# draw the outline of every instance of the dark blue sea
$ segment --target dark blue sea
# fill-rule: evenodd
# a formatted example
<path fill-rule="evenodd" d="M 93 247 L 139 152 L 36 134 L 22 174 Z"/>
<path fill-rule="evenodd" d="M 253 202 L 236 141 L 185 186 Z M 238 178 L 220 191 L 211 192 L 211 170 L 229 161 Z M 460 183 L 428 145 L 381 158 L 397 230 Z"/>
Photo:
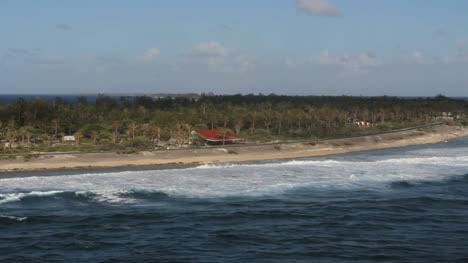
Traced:
<path fill-rule="evenodd" d="M 0 102 L 8 104 L 13 102 L 21 98 L 27 101 L 33 101 L 38 98 L 46 100 L 50 102 L 56 99 L 56 98 L 60 98 L 63 102 L 70 103 L 76 103 L 80 98 L 84 98 L 87 102 L 91 103 L 95 102 L 98 98 L 102 97 L 106 97 L 111 98 L 117 101 L 127 100 L 131 102 L 135 100 L 139 96 L 147 96 L 145 95 L 123 95 L 101 94 L 0 94 Z M 457 99 L 468 100 L 468 97 L 451 97 Z M 403 98 L 424 98 L 422 97 L 400 97 Z M 153 97 L 153 101 L 158 99 Z"/>
<path fill-rule="evenodd" d="M 0 181 L 0 262 L 468 262 L 468 137 L 442 143 L 344 154 L 326 157 L 233 164 L 192 166 L 174 168 L 158 167 L 2 173 Z"/>
<path fill-rule="evenodd" d="M 105 97 L 107 98 L 111 98 L 117 101 L 121 101 L 124 100 L 132 102 L 136 99 L 137 95 L 124 95 L 120 96 L 116 95 L 92 94 L 0 94 L 0 102 L 8 104 L 16 101 L 21 98 L 27 101 L 33 101 L 37 99 L 44 99 L 51 102 L 57 98 L 60 98 L 63 102 L 72 104 L 77 103 L 79 99 L 84 99 L 86 102 L 91 103 L 95 102 L 99 98 Z"/>

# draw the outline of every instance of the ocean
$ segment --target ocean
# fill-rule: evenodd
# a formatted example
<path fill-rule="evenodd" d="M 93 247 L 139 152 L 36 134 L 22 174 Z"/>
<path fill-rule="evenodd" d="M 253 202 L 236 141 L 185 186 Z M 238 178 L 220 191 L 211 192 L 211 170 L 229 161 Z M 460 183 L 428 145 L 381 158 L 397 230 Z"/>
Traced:
<path fill-rule="evenodd" d="M 54 100 L 58 97 L 62 99 L 63 102 L 69 103 L 73 104 L 77 102 L 79 98 L 85 98 L 88 103 L 92 103 L 102 96 L 111 98 L 119 102 L 123 98 L 129 101 L 133 101 L 139 96 L 148 96 L 143 94 L 137 95 L 129 95 L 121 94 L 123 95 L 103 94 L 0 94 L 0 103 L 4 103 L 8 104 L 13 102 L 21 98 L 27 101 L 33 101 L 38 98 L 46 100 L 50 102 Z M 468 97 L 450 97 L 456 99 L 468 100 Z M 418 97 L 399 97 L 402 98 L 409 98 L 407 99 L 416 98 L 420 98 Z M 158 99 L 153 97 L 153 101 Z"/>
<path fill-rule="evenodd" d="M 468 262 L 468 138 L 459 138 L 442 143 L 358 152 L 322 157 L 241 163 L 172 167 L 150 167 L 1 173 L 0 178 L 0 262 Z"/>
<path fill-rule="evenodd" d="M 51 102 L 57 98 L 60 98 L 63 102 L 72 104 L 77 103 L 80 98 L 85 98 L 86 102 L 91 103 L 95 102 L 98 98 L 102 97 L 106 97 L 111 98 L 117 101 L 121 101 L 121 99 L 125 99 L 125 100 L 133 102 L 137 97 L 136 95 L 121 95 L 123 96 L 115 95 L 108 95 L 102 94 L 104 95 L 94 94 L 0 94 L 0 102 L 2 103 L 9 104 L 16 101 L 21 98 L 27 101 L 33 101 L 37 99 L 37 98 L 46 100 L 49 102 Z"/>

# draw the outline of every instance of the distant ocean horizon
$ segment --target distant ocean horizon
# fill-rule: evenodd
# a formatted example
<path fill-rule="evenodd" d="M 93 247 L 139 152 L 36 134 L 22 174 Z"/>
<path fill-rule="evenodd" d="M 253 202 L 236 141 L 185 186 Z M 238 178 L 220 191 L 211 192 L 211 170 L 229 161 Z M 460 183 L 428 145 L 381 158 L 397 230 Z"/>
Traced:
<path fill-rule="evenodd" d="M 76 103 L 79 98 L 85 98 L 87 102 L 94 102 L 97 98 L 102 97 L 109 97 L 118 100 L 124 98 L 127 100 L 131 100 L 137 97 L 142 96 L 148 96 L 146 95 L 139 95 L 121 94 L 123 95 L 117 94 L 0 94 L 0 102 L 6 103 L 10 103 L 22 98 L 27 101 L 32 101 L 38 98 L 45 99 L 50 102 L 57 98 L 59 98 L 63 101 L 67 103 Z"/>
<path fill-rule="evenodd" d="M 102 97 L 109 97 L 118 100 L 125 99 L 130 101 L 138 97 L 153 97 L 147 94 L 117 94 L 111 93 L 107 94 L 103 93 L 98 93 L 94 94 L 88 93 L 90 94 L 0 94 L 0 103 L 11 103 L 21 98 L 28 101 L 32 101 L 38 98 L 45 99 L 50 102 L 59 97 L 63 101 L 67 103 L 76 103 L 79 98 L 85 98 L 87 102 L 94 102 L 97 98 Z M 396 97 L 409 99 L 416 98 L 431 98 L 434 96 L 388 96 L 391 97 Z M 468 101 L 468 97 L 448 97 L 454 99 L 462 99 Z M 368 96 L 371 97 L 381 97 L 379 96 Z M 315 96 L 314 94 L 309 96 Z M 294 94 L 290 96 L 295 96 Z M 303 96 L 308 96 L 307 94 Z"/>

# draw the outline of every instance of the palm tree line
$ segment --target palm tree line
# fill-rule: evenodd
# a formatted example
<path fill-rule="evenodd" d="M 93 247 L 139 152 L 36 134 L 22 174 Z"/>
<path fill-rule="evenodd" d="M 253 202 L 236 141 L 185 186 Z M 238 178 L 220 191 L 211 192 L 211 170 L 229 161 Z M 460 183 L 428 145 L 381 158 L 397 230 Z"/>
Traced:
<path fill-rule="evenodd" d="M 395 124 L 429 123 L 435 120 L 444 112 L 467 113 L 468 103 L 463 100 L 452 99 L 441 96 L 433 98 L 360 97 L 339 96 L 335 97 L 314 96 L 242 95 L 229 95 L 207 96 L 202 94 L 199 98 L 160 98 L 156 100 L 148 97 L 138 97 L 133 100 L 122 99 L 118 100 L 108 97 L 102 96 L 91 102 L 87 102 L 85 98 L 81 98 L 75 103 L 67 103 L 58 98 L 51 101 L 38 98 L 32 101 L 21 99 L 8 104 L 0 103 L 0 140 L 7 141 L 10 148 L 13 144 L 31 145 L 39 142 L 44 145 L 50 145 L 68 135 L 73 135 L 76 139 L 75 144 L 80 145 L 85 140 L 95 145 L 105 142 L 115 144 L 124 143 L 128 146 L 157 145 L 162 141 L 173 140 L 177 144 L 185 144 L 191 140 L 191 131 L 198 129 L 221 129 L 225 134 L 228 130 L 248 138 L 280 136 L 287 138 L 331 137 L 356 132 L 363 132 L 353 125 L 355 121 L 368 121 L 380 126 L 382 130 L 391 128 Z"/>

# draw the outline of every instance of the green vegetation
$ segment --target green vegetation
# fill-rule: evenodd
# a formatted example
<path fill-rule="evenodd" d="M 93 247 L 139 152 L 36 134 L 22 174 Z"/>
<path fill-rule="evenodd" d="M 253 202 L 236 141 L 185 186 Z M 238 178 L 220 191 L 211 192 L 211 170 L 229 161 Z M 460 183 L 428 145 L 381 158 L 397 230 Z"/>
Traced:
<path fill-rule="evenodd" d="M 145 149 L 156 149 L 191 144 L 198 147 L 204 145 L 204 138 L 191 134 L 194 129 L 219 129 L 224 135 L 231 131 L 251 142 L 261 142 L 356 136 L 376 133 L 443 120 L 452 123 L 454 114 L 462 119 L 456 123 L 468 124 L 465 116 L 468 111 L 468 102 L 444 97 L 408 99 L 392 97 L 352 97 L 253 95 L 208 95 L 202 94 L 198 96 L 180 97 L 172 96 L 155 100 L 148 97 L 138 97 L 133 100 L 123 96 L 119 101 L 102 95 L 94 102 L 87 102 L 85 98 L 80 98 L 76 104 L 67 103 L 58 98 L 50 102 L 43 99 L 31 101 L 21 99 L 9 104 L 0 103 L 0 138 L 2 144 L 1 152 L 8 154 L 33 154 L 37 152 L 102 151 L 113 151 L 123 153 L 132 153 Z M 355 121 L 369 121 L 373 126 L 365 128 L 356 126 Z M 66 141 L 65 137 L 72 135 L 75 141 Z"/>

